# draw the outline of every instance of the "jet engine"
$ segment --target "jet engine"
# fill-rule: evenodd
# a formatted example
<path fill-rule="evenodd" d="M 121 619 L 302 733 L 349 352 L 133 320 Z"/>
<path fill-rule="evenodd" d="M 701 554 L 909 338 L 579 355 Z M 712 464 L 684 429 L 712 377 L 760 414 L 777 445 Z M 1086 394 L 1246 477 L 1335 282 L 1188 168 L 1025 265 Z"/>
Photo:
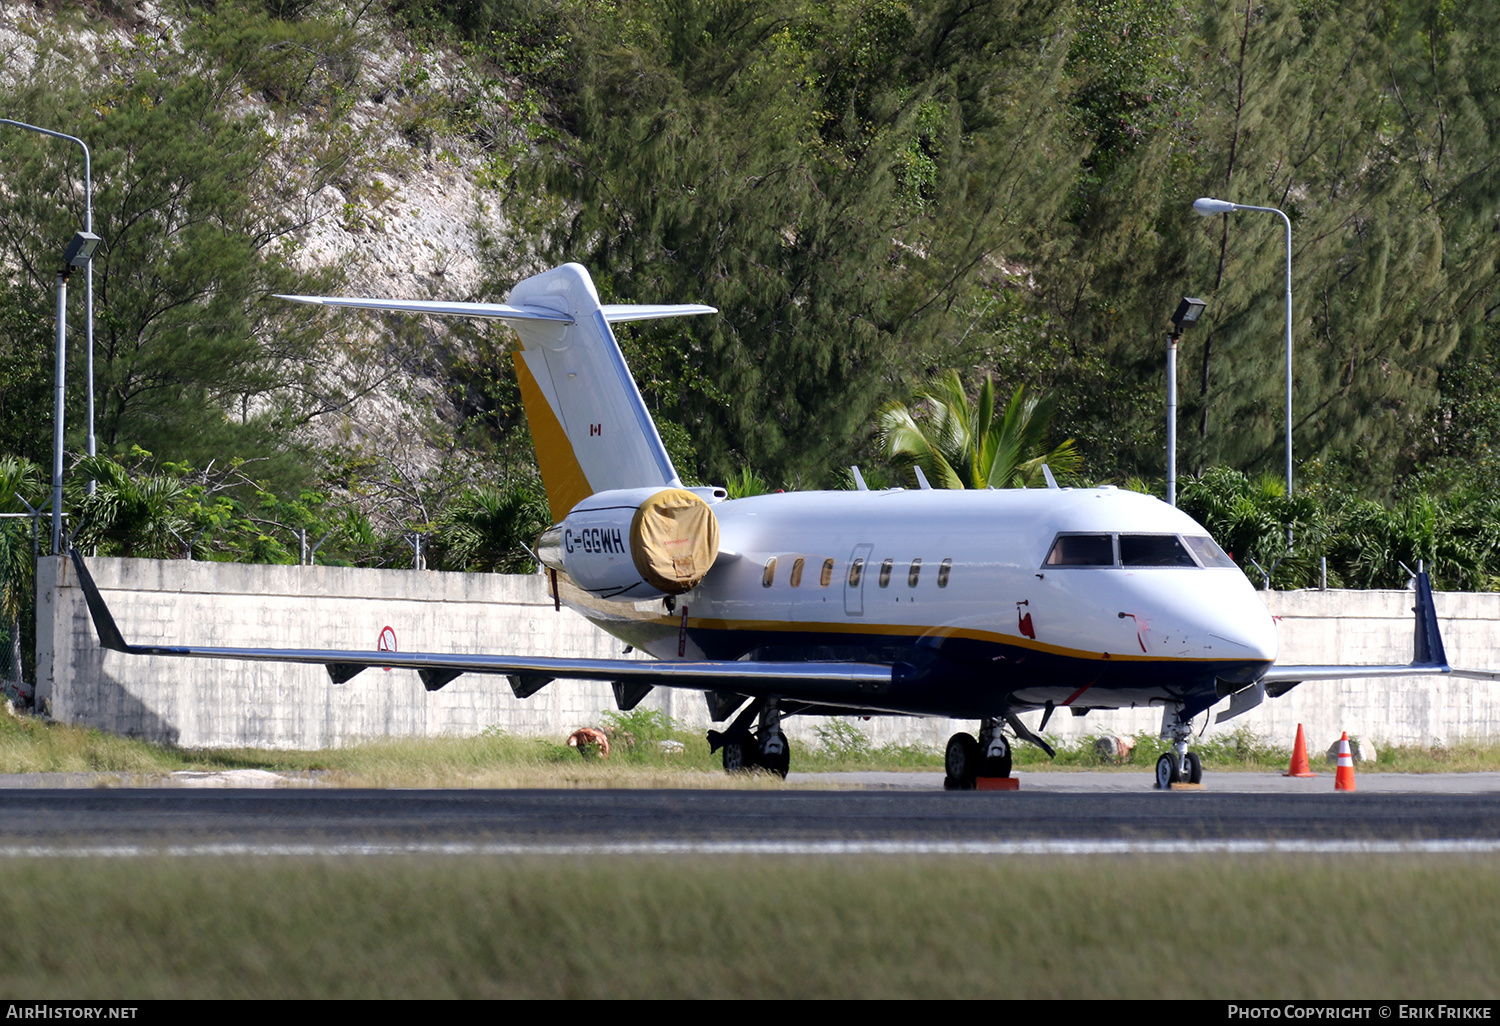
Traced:
<path fill-rule="evenodd" d="M 708 502 L 693 492 L 682 488 L 642 488 L 605 491 L 593 495 L 573 508 L 565 518 L 542 535 L 537 552 L 544 565 L 567 574 L 580 588 L 606 599 L 633 601 L 687 593 L 703 579 L 717 556 L 720 538 L 718 521 Z"/>

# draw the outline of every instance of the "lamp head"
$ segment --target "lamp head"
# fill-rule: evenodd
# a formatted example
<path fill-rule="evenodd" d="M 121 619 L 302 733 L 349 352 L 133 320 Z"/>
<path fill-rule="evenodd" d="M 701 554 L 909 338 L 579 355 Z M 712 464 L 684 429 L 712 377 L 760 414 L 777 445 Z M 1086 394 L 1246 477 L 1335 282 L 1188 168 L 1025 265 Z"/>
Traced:
<path fill-rule="evenodd" d="M 90 232 L 79 231 L 75 233 L 65 252 L 64 259 L 66 265 L 70 268 L 78 268 L 88 263 L 92 258 L 101 241 L 100 237 Z"/>
<path fill-rule="evenodd" d="M 1184 297 L 1171 318 L 1175 331 L 1179 334 L 1187 328 L 1197 323 L 1206 306 L 1205 300 L 1189 297 Z"/>
<path fill-rule="evenodd" d="M 1228 213 L 1236 210 L 1236 204 L 1225 200 L 1207 197 L 1202 197 L 1194 201 L 1193 208 L 1198 214 L 1205 217 Z"/>

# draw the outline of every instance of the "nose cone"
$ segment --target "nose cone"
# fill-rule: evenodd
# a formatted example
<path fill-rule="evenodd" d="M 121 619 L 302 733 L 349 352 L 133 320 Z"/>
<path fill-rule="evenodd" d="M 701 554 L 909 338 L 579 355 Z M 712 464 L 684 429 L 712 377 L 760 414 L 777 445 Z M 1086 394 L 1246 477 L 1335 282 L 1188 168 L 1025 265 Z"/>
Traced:
<path fill-rule="evenodd" d="M 1211 629 L 1211 633 L 1242 649 L 1248 659 L 1269 663 L 1275 661 L 1279 652 L 1279 641 L 1274 620 L 1261 598 L 1241 573 L 1223 570 L 1226 576 L 1232 573 L 1237 579 L 1234 587 L 1224 587 L 1219 605 L 1212 619 L 1216 627 Z"/>
<path fill-rule="evenodd" d="M 1156 611 L 1149 626 L 1153 645 L 1160 646 L 1162 655 L 1181 655 L 1193 658 L 1242 662 L 1256 669 L 1275 661 L 1279 646 L 1273 617 L 1243 574 L 1231 568 L 1174 571 L 1164 575 L 1140 574 L 1135 580 L 1143 605 Z"/>

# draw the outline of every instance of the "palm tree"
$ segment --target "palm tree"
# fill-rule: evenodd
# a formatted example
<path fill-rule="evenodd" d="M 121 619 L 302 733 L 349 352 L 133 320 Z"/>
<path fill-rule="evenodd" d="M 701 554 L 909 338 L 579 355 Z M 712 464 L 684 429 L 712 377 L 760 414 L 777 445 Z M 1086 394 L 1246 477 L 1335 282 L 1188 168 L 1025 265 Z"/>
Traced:
<path fill-rule="evenodd" d="M 536 567 L 524 546 L 531 543 L 552 524 L 544 497 L 525 483 L 503 489 L 487 486 L 472 486 L 453 499 L 438 515 L 436 523 L 436 554 L 438 563 L 449 570 L 521 573 L 534 571 Z"/>
<path fill-rule="evenodd" d="M 915 395 L 912 405 L 890 402 L 880 412 L 880 438 L 889 456 L 900 465 L 920 467 L 934 488 L 996 488 L 1044 485 L 1043 464 L 1060 474 L 1074 474 L 1081 466 L 1081 457 L 1072 438 L 1048 451 L 1046 433 L 1056 405 L 1051 397 L 1027 397 L 1023 386 L 1017 388 L 1003 411 L 996 408 L 993 379 L 987 374 L 976 403 L 971 403 L 957 371 L 949 370 Z"/>
<path fill-rule="evenodd" d="M 34 554 L 31 540 L 34 523 L 24 519 L 8 517 L 0 521 L 0 624 L 8 637 L 6 643 L 7 654 L 0 663 L 8 664 L 5 680 L 11 685 L 5 691 L 19 695 L 28 693 L 20 684 L 23 674 L 22 651 L 22 618 L 29 615 L 34 598 Z M 22 497 L 30 503 L 39 500 L 40 480 L 36 467 L 27 460 L 6 456 L 0 458 L 0 513 L 23 513 Z"/>
<path fill-rule="evenodd" d="M 81 459 L 73 472 L 73 482 L 97 481 L 95 493 L 77 499 L 78 518 L 73 542 L 81 549 L 97 548 L 101 555 L 150 558 L 172 558 L 180 554 L 190 521 L 186 513 L 187 491 L 181 480 L 168 474 L 144 473 L 138 468 L 133 472 L 107 456 L 103 455 Z"/>

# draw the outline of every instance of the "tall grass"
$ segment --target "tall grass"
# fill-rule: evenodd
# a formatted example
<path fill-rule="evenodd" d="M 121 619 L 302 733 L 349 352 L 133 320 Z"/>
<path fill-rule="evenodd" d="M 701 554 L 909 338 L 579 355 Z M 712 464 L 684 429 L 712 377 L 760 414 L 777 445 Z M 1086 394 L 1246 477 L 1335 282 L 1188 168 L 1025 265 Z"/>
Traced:
<path fill-rule="evenodd" d="M 29 717 L 0 714 L 0 773 L 100 772 L 140 778 L 186 770 L 209 771 L 256 769 L 289 774 L 315 774 L 322 784 L 377 787 L 688 787 L 783 786 L 767 773 L 726 776 L 698 730 L 685 728 L 655 710 L 636 710 L 629 713 L 605 713 L 600 721 L 612 744 L 609 759 L 600 761 L 554 740 L 512 736 L 493 728 L 475 737 L 382 739 L 315 751 L 251 749 L 181 749 Z M 832 772 L 858 770 L 941 772 L 942 752 L 922 745 L 875 745 L 855 721 L 832 717 L 816 726 L 813 744 L 793 742 L 792 765 L 799 772 Z M 1094 735 L 1066 742 L 1054 739 L 1056 759 L 1025 743 L 1015 745 L 1015 766 L 1026 771 L 1096 769 L 1149 772 L 1168 744 L 1150 732 L 1135 735 L 1129 759 L 1115 763 L 1097 754 Z M 1361 765 L 1360 771 L 1441 772 L 1500 770 L 1500 741 L 1468 740 L 1448 745 L 1381 748 L 1378 761 Z M 1193 745 L 1209 768 L 1221 771 L 1280 772 L 1290 763 L 1290 750 L 1243 728 L 1202 739 Z"/>
<path fill-rule="evenodd" d="M 1500 864 L 1489 858 L 1446 856 L 1234 858 L 1186 856 L 1055 858 L 497 858 L 10 860 L 0 899 L 0 998 L 641 998 L 684 997 L 1299 998 L 1493 999 L 1500 956 Z"/>

